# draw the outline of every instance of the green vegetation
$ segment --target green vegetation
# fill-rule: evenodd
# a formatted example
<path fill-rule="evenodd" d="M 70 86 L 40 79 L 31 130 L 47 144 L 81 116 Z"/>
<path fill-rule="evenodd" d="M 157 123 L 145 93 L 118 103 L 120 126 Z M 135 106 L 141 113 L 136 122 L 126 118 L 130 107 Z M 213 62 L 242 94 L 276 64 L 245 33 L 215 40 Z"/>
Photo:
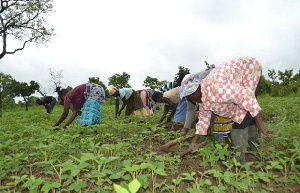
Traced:
<path fill-rule="evenodd" d="M 235 157 L 230 144 L 221 144 L 212 142 L 205 147 L 185 156 L 182 160 L 177 154 L 189 146 L 192 137 L 172 147 L 171 152 L 166 154 L 161 152 L 159 147 L 165 143 L 180 136 L 180 131 L 168 132 L 163 128 L 155 126 L 160 115 L 142 118 L 133 116 L 114 119 L 114 105 L 109 101 L 104 104 L 102 124 L 93 126 L 81 126 L 76 121 L 66 130 L 51 127 L 62 111 L 62 107 L 56 106 L 52 114 L 47 114 L 41 106 L 34 106 L 25 112 L 23 107 L 3 111 L 3 116 L 0 120 L 0 192 L 116 192 L 120 193 L 131 192 L 184 192 L 188 193 L 211 192 L 300 192 L 300 164 L 300 119 L 299 115 L 300 103 L 300 97 L 264 97 L 259 99 L 263 110 L 262 115 L 269 128 L 274 132 L 272 138 L 262 137 L 255 162 L 248 162 L 245 166 L 241 166 L 235 161 Z"/>

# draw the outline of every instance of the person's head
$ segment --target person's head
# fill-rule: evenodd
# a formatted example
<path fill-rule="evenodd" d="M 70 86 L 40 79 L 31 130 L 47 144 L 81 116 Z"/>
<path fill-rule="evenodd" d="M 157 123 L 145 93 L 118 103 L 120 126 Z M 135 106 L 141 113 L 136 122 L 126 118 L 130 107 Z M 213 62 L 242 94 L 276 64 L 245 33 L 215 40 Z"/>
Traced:
<path fill-rule="evenodd" d="M 115 86 L 111 86 L 109 89 L 109 95 L 112 96 L 117 97 L 119 95 L 119 91 L 118 90 Z"/>
<path fill-rule="evenodd" d="M 38 105 L 42 105 L 42 103 L 41 99 L 37 99 L 36 102 Z"/>
<path fill-rule="evenodd" d="M 70 91 L 66 89 L 62 89 L 58 91 L 59 98 L 60 100 L 60 104 L 63 105 L 64 105 L 64 99 L 66 95 L 66 94 Z"/>
<path fill-rule="evenodd" d="M 202 80 L 200 76 L 197 74 L 189 74 L 185 76 L 182 81 L 180 90 L 180 94 L 181 100 L 184 96 L 185 97 L 190 101 L 193 103 L 198 102 L 196 103 L 201 103 L 201 96 L 202 98 L 201 88 L 200 84 Z"/>
<path fill-rule="evenodd" d="M 157 92 L 157 91 L 153 93 L 151 97 L 153 100 L 154 101 L 160 103 L 164 102 L 163 101 L 163 93 L 159 92 Z"/>
<path fill-rule="evenodd" d="M 202 103 L 201 96 L 202 98 L 201 87 L 200 85 L 199 85 L 195 92 L 194 92 L 191 94 L 187 96 L 186 95 L 187 100 L 193 103 Z"/>

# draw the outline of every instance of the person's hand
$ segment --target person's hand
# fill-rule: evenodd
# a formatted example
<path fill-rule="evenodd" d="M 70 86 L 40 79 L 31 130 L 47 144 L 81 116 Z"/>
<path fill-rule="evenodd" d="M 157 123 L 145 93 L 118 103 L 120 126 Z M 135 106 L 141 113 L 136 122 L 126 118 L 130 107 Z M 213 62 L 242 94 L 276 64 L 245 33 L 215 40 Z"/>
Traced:
<path fill-rule="evenodd" d="M 188 149 L 194 150 L 197 144 L 194 140 L 190 145 Z"/>
<path fill-rule="evenodd" d="M 263 133 L 261 132 L 263 135 L 263 137 L 267 137 L 268 138 L 272 137 L 273 133 L 273 131 L 268 130 Z"/>
<path fill-rule="evenodd" d="M 121 114 L 121 111 L 118 111 L 118 116 L 122 115 Z"/>
<path fill-rule="evenodd" d="M 69 126 L 66 125 L 64 125 L 63 128 L 65 129 Z"/>
<path fill-rule="evenodd" d="M 268 128 L 264 125 L 261 125 L 259 128 L 260 132 L 264 135 L 267 136 L 271 134 L 271 133 Z"/>
<path fill-rule="evenodd" d="M 201 136 L 197 134 L 196 133 L 193 141 L 189 147 L 189 150 L 191 147 L 191 150 L 194 150 L 196 147 L 198 141 L 200 137 Z"/>

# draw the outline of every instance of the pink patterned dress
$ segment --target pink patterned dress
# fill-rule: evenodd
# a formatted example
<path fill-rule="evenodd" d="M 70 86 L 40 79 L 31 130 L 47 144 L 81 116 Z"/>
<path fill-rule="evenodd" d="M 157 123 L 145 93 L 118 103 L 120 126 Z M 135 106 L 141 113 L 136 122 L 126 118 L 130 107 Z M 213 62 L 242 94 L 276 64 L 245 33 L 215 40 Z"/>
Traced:
<path fill-rule="evenodd" d="M 233 122 L 241 123 L 248 111 L 254 118 L 261 110 L 261 109 L 255 96 L 255 91 L 261 76 L 262 70 L 261 64 L 253 57 L 240 57 L 224 63 L 220 66 L 213 69 L 201 83 L 202 103 L 200 104 L 199 115 L 199 120 L 196 126 L 196 134 L 202 135 L 206 135 L 209 125 L 211 117 L 211 112 L 223 117 L 233 118 Z"/>

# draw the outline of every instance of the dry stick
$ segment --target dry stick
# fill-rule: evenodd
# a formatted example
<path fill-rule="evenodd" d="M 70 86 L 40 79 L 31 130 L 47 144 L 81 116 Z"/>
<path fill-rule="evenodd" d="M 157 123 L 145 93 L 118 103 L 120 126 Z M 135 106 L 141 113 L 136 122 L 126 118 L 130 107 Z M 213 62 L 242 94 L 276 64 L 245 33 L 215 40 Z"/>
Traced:
<path fill-rule="evenodd" d="M 207 140 L 201 143 L 196 145 L 195 146 L 194 148 L 192 147 L 187 148 L 187 149 L 179 154 L 181 158 L 182 157 L 183 157 L 187 154 L 193 151 L 202 147 L 203 147 L 209 143 L 209 140 Z"/>
<path fill-rule="evenodd" d="M 164 152 L 168 152 L 170 151 L 170 147 L 177 143 L 179 143 L 184 140 L 190 137 L 192 137 L 196 134 L 191 134 L 193 135 L 189 135 L 185 137 L 184 136 L 180 137 L 168 142 L 168 143 L 165 144 L 161 146 L 161 148 Z"/>

